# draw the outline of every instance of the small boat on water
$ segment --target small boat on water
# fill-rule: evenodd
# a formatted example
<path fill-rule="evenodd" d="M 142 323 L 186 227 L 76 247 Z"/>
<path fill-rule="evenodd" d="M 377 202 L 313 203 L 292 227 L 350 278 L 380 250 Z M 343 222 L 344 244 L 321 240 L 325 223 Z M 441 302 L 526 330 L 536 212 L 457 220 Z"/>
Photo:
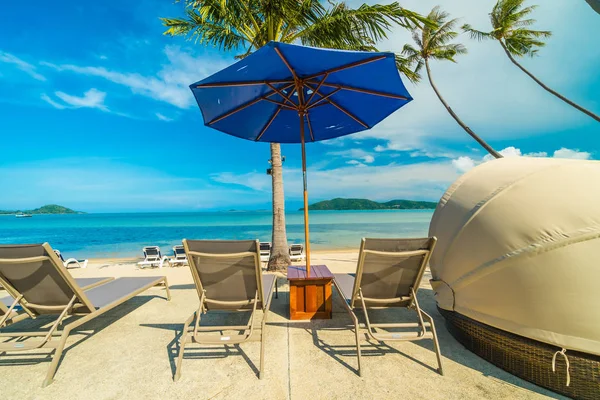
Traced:
<path fill-rule="evenodd" d="M 14 215 L 16 216 L 14 217 L 19 218 L 25 218 L 32 217 L 32 215 L 31 214 L 19 213 Z"/>

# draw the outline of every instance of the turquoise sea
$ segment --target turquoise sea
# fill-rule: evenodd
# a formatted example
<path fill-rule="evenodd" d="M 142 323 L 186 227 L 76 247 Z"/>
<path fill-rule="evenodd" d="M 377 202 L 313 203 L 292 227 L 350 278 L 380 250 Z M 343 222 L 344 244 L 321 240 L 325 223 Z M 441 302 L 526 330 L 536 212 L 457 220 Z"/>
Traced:
<path fill-rule="evenodd" d="M 172 245 L 180 244 L 182 239 L 257 239 L 270 242 L 272 217 L 269 211 L 245 211 L 239 212 L 143 213 L 129 213 L 65 215 L 35 215 L 31 218 L 16 218 L 12 216 L 0 216 L 0 244 L 41 243 L 46 241 L 69 257 L 89 258 L 142 256 L 141 247 L 148 245 L 159 245 L 165 254 L 170 254 Z M 433 210 L 383 210 L 379 211 L 310 211 L 311 245 L 313 249 L 358 249 L 361 237 L 411 237 L 427 235 L 429 223 L 433 214 Z M 287 212 L 286 216 L 288 243 L 303 243 L 304 237 L 302 212 Z"/>

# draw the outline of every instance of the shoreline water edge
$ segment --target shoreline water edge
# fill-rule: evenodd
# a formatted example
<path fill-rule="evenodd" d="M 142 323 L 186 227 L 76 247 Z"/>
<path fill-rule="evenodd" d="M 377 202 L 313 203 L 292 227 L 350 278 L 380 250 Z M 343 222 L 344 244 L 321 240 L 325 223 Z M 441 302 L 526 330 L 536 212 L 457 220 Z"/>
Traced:
<path fill-rule="evenodd" d="M 180 244 L 182 239 L 257 239 L 267 242 L 271 241 L 271 211 L 231 211 L 223 212 L 132 213 L 41 215 L 26 219 L 0 218 L 0 244 L 49 243 L 70 257 L 96 259 L 127 259 L 141 256 L 142 246 L 159 245 L 165 254 L 170 254 L 172 246 Z M 407 237 L 426 236 L 433 210 L 363 210 L 357 211 L 311 211 L 311 247 L 316 251 L 345 251 L 358 250 L 361 237 Z M 292 211 L 286 214 L 288 243 L 304 243 L 302 212 Z"/>

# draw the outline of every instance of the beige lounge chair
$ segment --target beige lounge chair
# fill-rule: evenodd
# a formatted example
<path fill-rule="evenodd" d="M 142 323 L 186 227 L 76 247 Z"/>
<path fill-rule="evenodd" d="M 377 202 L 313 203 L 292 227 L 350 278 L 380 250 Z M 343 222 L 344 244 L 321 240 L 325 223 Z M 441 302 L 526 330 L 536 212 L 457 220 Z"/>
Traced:
<path fill-rule="evenodd" d="M 429 259 L 436 243 L 436 237 L 416 239 L 362 239 L 359 255 L 356 274 L 334 274 L 334 284 L 344 302 L 346 308 L 354 322 L 355 328 L 359 375 L 361 375 L 361 352 L 360 341 L 366 339 L 360 332 L 360 326 L 354 310 L 362 308 L 366 324 L 367 335 L 373 340 L 382 342 L 391 341 L 413 341 L 427 339 L 432 339 L 437 358 L 439 374 L 443 375 L 441 355 L 433 318 L 420 308 L 416 294 Z M 394 307 L 412 309 L 417 313 L 418 323 L 372 323 L 367 310 L 378 308 L 392 308 Z M 405 331 L 388 331 L 384 329 L 402 329 Z M 418 330 L 406 331 L 406 328 L 418 328 Z"/>
<path fill-rule="evenodd" d="M 200 301 L 198 310 L 184 322 L 174 381 L 180 380 L 181 366 L 185 348 L 190 343 L 209 345 L 231 345 L 251 341 L 261 341 L 259 378 L 263 378 L 265 326 L 276 281 L 275 275 L 262 275 L 258 240 L 232 241 L 182 240 L 188 257 L 188 261 Z M 200 326 L 202 314 L 213 310 L 251 312 L 248 325 L 243 326 Z M 255 316 L 258 309 L 264 311 L 261 327 L 255 327 Z M 224 334 L 226 331 L 238 331 L 233 334 Z M 260 329 L 259 333 L 254 329 Z"/>
<path fill-rule="evenodd" d="M 4 318 L 6 314 L 10 314 L 5 318 L 5 324 L 14 323 L 20 320 L 29 318 L 29 315 L 23 311 L 22 307 L 15 303 L 15 299 L 11 296 L 5 296 L 0 299 L 0 322 Z M 108 282 L 115 278 L 109 277 L 100 277 L 98 278 L 75 278 L 76 284 L 84 291 Z M 5 294 L 2 291 L 0 295 Z M 1 323 L 0 327 L 2 327 Z"/>
<path fill-rule="evenodd" d="M 153 286 L 164 285 L 166 289 L 166 298 L 171 300 L 166 277 L 144 277 L 109 279 L 104 278 L 94 281 L 90 279 L 86 281 L 73 279 L 48 243 L 34 245 L 0 245 L 0 283 L 14 300 L 0 319 L 0 337 L 9 339 L 0 343 L 0 354 L 46 348 L 55 349 L 47 374 L 42 387 L 49 385 L 52 381 L 68 337 L 71 331 L 92 319 L 101 315 Z M 54 323 L 44 325 L 37 331 L 19 331 L 16 324 L 11 324 L 10 332 L 2 332 L 8 318 L 16 319 L 37 318 L 43 316 L 56 317 Z M 78 282 L 85 286 L 85 292 Z M 18 305 L 22 310 L 16 311 Z"/>

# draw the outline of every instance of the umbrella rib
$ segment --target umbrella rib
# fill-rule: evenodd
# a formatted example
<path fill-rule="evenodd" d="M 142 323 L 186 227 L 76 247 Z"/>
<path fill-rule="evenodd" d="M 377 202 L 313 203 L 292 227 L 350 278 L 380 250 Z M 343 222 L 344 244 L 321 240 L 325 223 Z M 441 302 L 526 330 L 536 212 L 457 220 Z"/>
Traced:
<path fill-rule="evenodd" d="M 352 91 L 373 95 L 403 100 L 408 100 L 408 98 L 404 96 L 388 93 L 365 89 L 344 85 L 326 83 L 322 83 L 322 86 L 337 88 Z M 318 82 L 311 81 L 312 84 L 316 84 Z"/>
<path fill-rule="evenodd" d="M 232 110 L 228 111 L 228 112 L 217 117 L 210 121 L 209 121 L 207 125 L 211 125 L 224 119 L 240 111 L 257 103 L 262 100 L 275 101 L 267 98 L 276 92 L 272 91 L 260 97 L 239 106 Z"/>
<path fill-rule="evenodd" d="M 295 81 L 298 78 L 294 70 L 291 66 L 287 60 L 283 55 L 279 49 L 280 48 L 275 47 L 275 50 L 286 66 L 290 71 Z"/>
<path fill-rule="evenodd" d="M 266 98 L 261 98 L 258 100 L 264 100 L 274 104 L 280 105 L 278 106 L 282 107 L 292 110 L 297 111 L 297 107 L 294 103 L 295 108 L 289 105 L 272 99 Z"/>
<path fill-rule="evenodd" d="M 327 78 L 329 74 L 330 73 L 325 73 L 325 75 L 321 81 L 319 83 L 316 89 L 312 89 L 313 88 L 307 85 L 306 86 L 313 90 L 313 92 L 312 94 L 306 103 L 308 105 L 310 105 L 311 102 L 314 97 L 315 96 L 322 85 Z"/>
<path fill-rule="evenodd" d="M 250 81 L 242 81 L 228 82 L 212 83 L 200 84 L 196 85 L 196 88 L 218 88 L 223 87 L 242 86 L 265 85 L 269 84 L 292 83 L 293 85 L 294 81 L 289 80 L 272 80 Z"/>
<path fill-rule="evenodd" d="M 311 79 L 324 74 L 329 74 L 337 72 L 366 64 L 384 59 L 388 56 L 385 55 L 382 55 L 374 57 L 368 59 L 362 60 L 347 64 L 327 70 L 302 78 L 304 79 Z"/>
<path fill-rule="evenodd" d="M 284 103 L 286 101 L 293 105 L 295 107 L 297 107 L 297 105 L 287 97 L 285 96 L 286 95 L 274 86 L 269 83 L 267 83 L 267 85 L 284 99 Z M 290 85 L 285 88 L 287 88 L 294 85 Z"/>
<path fill-rule="evenodd" d="M 341 111 L 348 116 L 353 119 L 367 129 L 370 127 L 362 121 L 357 117 L 351 113 L 335 102 L 330 99 L 326 99 L 325 101 L 326 101 Z"/>
<path fill-rule="evenodd" d="M 337 88 L 334 90 L 326 95 L 321 95 L 323 94 L 319 93 L 322 97 L 314 102 L 314 103 L 308 105 L 306 109 L 310 109 L 319 105 L 325 100 L 327 99 L 341 90 L 341 88 Z"/>
<path fill-rule="evenodd" d="M 263 135 L 270 126 L 281 110 L 283 106 L 279 106 L 273 114 L 270 119 L 265 125 L 255 140 L 255 141 L 259 141 Z"/>
<path fill-rule="evenodd" d="M 311 141 L 315 141 L 313 133 L 312 126 L 309 115 L 308 111 L 306 114 L 306 118 L 308 126 L 311 139 Z"/>

